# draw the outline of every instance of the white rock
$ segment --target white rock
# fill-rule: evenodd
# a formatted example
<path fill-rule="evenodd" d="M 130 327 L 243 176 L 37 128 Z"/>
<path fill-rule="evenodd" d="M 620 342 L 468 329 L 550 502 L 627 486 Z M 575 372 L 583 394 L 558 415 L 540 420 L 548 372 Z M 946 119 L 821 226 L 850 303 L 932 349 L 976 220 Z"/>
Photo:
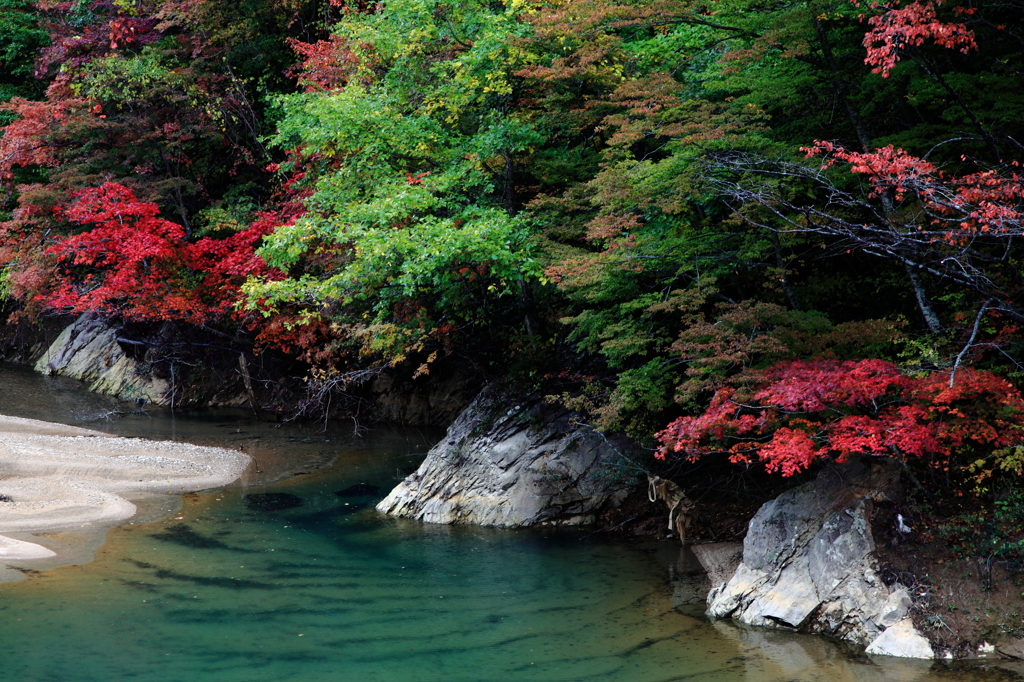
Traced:
<path fill-rule="evenodd" d="M 905 618 L 886 630 L 867 646 L 866 653 L 870 655 L 883 655 L 903 658 L 934 659 L 934 653 L 928 641 L 915 627 L 909 618 Z"/>
<path fill-rule="evenodd" d="M 434 447 L 418 470 L 397 486 L 376 508 L 383 513 L 433 523 L 517 527 L 545 524 L 573 525 L 592 521 L 595 514 L 622 501 L 628 489 L 614 467 L 620 455 L 604 438 L 573 423 L 568 410 L 536 398 L 509 410 L 499 407 L 505 398 L 485 389 L 449 428 L 446 438 Z"/>
<path fill-rule="evenodd" d="M 852 462 L 822 471 L 815 481 L 791 490 L 762 506 L 750 523 L 744 542 L 742 562 L 724 588 L 716 586 L 709 595 L 708 616 L 731 618 L 750 625 L 790 629 L 819 633 L 864 645 L 873 642 L 887 626 L 894 625 L 905 616 L 912 602 L 904 589 L 891 590 L 878 578 L 874 544 L 869 525 L 872 500 L 883 498 L 899 476 L 899 467 L 886 461 Z"/>
<path fill-rule="evenodd" d="M 38 544 L 22 541 L 4 536 L 0 536 L 0 558 L 7 560 L 41 559 L 56 556 L 56 553 Z"/>

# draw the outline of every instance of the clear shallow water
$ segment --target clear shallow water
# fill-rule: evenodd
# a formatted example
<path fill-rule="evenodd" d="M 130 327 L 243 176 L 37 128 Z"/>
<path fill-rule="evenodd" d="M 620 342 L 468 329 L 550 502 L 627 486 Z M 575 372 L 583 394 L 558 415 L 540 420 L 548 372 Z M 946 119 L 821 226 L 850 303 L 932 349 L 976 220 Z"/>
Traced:
<path fill-rule="evenodd" d="M 337 458 L 333 466 L 270 486 L 258 484 L 186 496 L 181 510 L 165 520 L 114 529 L 92 563 L 33 574 L 23 582 L 0 585 L 0 681 L 69 682 L 118 681 L 159 682 L 444 682 L 602 680 L 633 682 L 680 680 L 806 681 L 968 679 L 967 675 L 933 677 L 928 664 L 891 662 L 880 666 L 848 654 L 823 639 L 737 628 L 684 615 L 671 609 L 665 569 L 651 553 L 566 532 L 511 531 L 425 525 L 386 518 L 371 509 L 376 498 L 339 497 L 333 493 L 361 481 L 381 486 L 382 493 L 413 465 L 438 434 L 379 429 L 366 438 L 254 423 L 242 412 L 219 412 L 172 418 L 165 413 L 126 418 L 106 426 L 119 433 L 246 447 L 280 472 Z M 101 403 L 68 382 L 58 384 L 0 364 L 0 413 L 77 423 L 65 406 Z M 301 507 L 271 512 L 248 508 L 244 495 L 264 492 L 289 493 L 302 499 Z"/>

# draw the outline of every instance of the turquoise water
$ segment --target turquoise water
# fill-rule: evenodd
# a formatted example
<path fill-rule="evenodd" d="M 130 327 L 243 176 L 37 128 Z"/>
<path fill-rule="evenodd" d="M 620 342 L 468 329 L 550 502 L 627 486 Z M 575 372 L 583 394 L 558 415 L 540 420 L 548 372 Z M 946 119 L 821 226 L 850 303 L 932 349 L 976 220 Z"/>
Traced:
<path fill-rule="evenodd" d="M 301 496 L 304 507 L 282 512 L 249 511 L 242 503 L 243 489 L 190 497 L 175 519 L 114 531 L 97 560 L 83 567 L 56 570 L 3 588 L 3 616 L 0 627 L 6 679 L 70 681 L 114 679 L 159 682 L 174 680 L 262 681 L 307 680 L 487 680 L 666 679 L 665 670 L 682 651 L 680 638 L 698 624 L 667 609 L 663 570 L 651 557 L 612 546 L 580 542 L 575 536 L 425 526 L 388 520 L 368 508 L 352 513 L 332 492 L 345 482 L 342 468 L 276 489 Z M 710 670 L 722 667 L 721 660 L 702 664 Z"/>
<path fill-rule="evenodd" d="M 182 417 L 160 412 L 93 424 L 126 434 L 175 436 L 189 440 L 245 447 L 279 472 L 335 458 L 333 465 L 271 485 L 257 484 L 186 496 L 180 510 L 162 521 L 114 528 L 92 562 L 29 575 L 25 581 L 0 585 L 0 681 L 45 682 L 445 682 L 601 680 L 666 682 L 670 680 L 767 681 L 933 680 L 928 663 L 872 662 L 818 638 L 736 628 L 672 610 L 666 570 L 653 553 L 573 532 L 515 531 L 426 525 L 383 517 L 371 505 L 418 460 L 438 433 L 380 428 L 357 440 L 339 429 L 327 432 L 254 423 L 242 412 L 215 412 Z M 2 412 L 73 422 L 60 405 L 93 399 L 69 383 L 54 384 L 0 364 L 1 395 L 22 397 L 0 406 Z M 302 506 L 276 511 L 253 509 L 244 496 L 267 492 L 295 495 Z M 360 482 L 382 486 L 377 496 L 341 497 L 334 493 Z"/>

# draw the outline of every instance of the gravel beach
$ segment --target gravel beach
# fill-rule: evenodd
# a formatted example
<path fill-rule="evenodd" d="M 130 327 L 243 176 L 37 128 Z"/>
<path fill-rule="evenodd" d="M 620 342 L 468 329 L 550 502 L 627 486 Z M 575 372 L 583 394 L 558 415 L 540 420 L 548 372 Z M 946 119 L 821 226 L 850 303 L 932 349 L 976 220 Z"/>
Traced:
<path fill-rule="evenodd" d="M 46 560 L 46 564 L 69 563 L 75 550 L 47 540 L 61 534 L 52 532 L 87 527 L 102 532 L 137 515 L 137 502 L 144 500 L 153 508 L 153 498 L 224 486 L 238 479 L 252 460 L 245 454 L 231 450 L 180 443 L 118 437 L 76 427 L 0 415 L 0 562 Z M 25 570 L 20 564 L 9 568 Z M 0 574 L 0 581 L 11 578 Z M 157 501 L 155 506 L 168 506 Z M 7 537 L 12 533 L 22 537 Z"/>

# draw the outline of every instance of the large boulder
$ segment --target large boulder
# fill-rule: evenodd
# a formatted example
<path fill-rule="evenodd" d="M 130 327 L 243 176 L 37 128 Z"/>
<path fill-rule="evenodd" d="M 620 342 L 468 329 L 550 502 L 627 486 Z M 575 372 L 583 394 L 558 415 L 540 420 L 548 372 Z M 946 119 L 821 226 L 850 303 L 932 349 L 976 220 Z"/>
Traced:
<path fill-rule="evenodd" d="M 66 327 L 35 363 L 35 370 L 50 375 L 60 375 L 88 382 L 91 391 L 124 399 L 163 405 L 168 404 L 171 398 L 172 387 L 168 381 L 154 376 L 138 361 L 125 353 L 118 341 L 117 329 L 107 321 L 90 315 L 83 315 Z"/>
<path fill-rule="evenodd" d="M 870 523 L 872 505 L 892 494 L 900 473 L 897 464 L 887 460 L 865 460 L 834 466 L 822 472 L 814 482 L 789 491 L 762 506 L 750 523 L 743 547 L 743 560 L 729 580 L 713 587 L 708 597 L 708 615 L 720 618 L 732 618 L 746 624 L 825 634 L 868 646 L 872 653 L 919 658 L 934 657 L 931 648 L 907 617 L 912 601 L 905 588 L 897 584 L 886 586 L 878 574 Z"/>
<path fill-rule="evenodd" d="M 568 410 L 537 397 L 517 403 L 493 390 L 485 389 L 452 424 L 445 439 L 433 448 L 417 471 L 397 486 L 376 508 L 387 514 L 434 523 L 519 527 L 546 523 L 577 524 L 592 522 L 600 511 L 622 501 L 629 489 L 619 470 L 620 454 L 604 437 L 574 423 Z"/>

